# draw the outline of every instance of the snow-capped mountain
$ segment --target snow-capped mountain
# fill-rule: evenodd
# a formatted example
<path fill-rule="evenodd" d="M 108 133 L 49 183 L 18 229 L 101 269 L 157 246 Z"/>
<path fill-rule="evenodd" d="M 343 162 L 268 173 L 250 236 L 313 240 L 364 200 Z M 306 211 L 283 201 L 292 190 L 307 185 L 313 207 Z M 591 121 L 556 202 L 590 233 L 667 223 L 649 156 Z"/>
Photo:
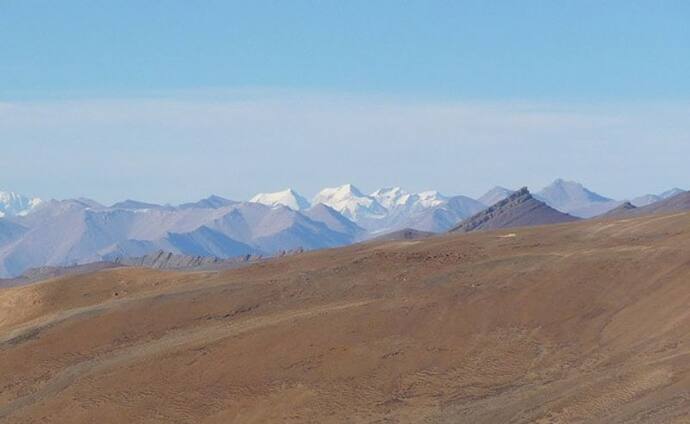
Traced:
<path fill-rule="evenodd" d="M 493 205 L 507 198 L 514 193 L 514 191 L 500 186 L 496 186 L 479 198 L 477 200 L 483 204 L 488 207 Z"/>
<path fill-rule="evenodd" d="M 560 211 L 581 218 L 588 218 L 600 215 L 619 206 L 622 202 L 605 197 L 589 190 L 579 183 L 571 181 L 566 181 L 562 179 L 558 179 L 534 195 L 535 198 Z"/>
<path fill-rule="evenodd" d="M 421 231 L 434 232 L 438 233 L 447 231 L 453 227 L 459 222 L 485 209 L 485 205 L 476 200 L 470 198 L 465 196 L 460 195 L 446 198 L 446 200 L 431 207 L 422 209 L 416 213 L 412 214 L 405 219 L 398 223 L 393 227 L 398 229 L 409 228 Z"/>
<path fill-rule="evenodd" d="M 450 198 L 434 190 L 431 190 L 422 192 L 416 194 L 417 198 L 417 202 L 416 203 L 425 208 L 430 208 L 434 207 L 439 206 L 446 203 Z"/>
<path fill-rule="evenodd" d="M 376 200 L 388 210 L 389 214 L 402 209 L 411 212 L 415 212 L 427 208 L 438 206 L 446 202 L 449 198 L 436 191 L 426 191 L 418 193 L 411 193 L 399 187 L 383 188 L 374 192 L 369 196 Z"/>
<path fill-rule="evenodd" d="M 465 218 L 483 209 L 485 206 L 476 200 L 463 196 L 448 197 L 436 191 L 426 191 L 418 193 L 412 193 L 400 187 L 381 188 L 367 196 L 355 187 L 348 184 L 339 187 L 323 189 L 313 200 L 314 204 L 322 203 L 338 211 L 345 216 L 367 231 L 370 237 L 407 228 L 423 231 L 443 232 L 455 225 L 458 220 Z"/>
<path fill-rule="evenodd" d="M 375 234 L 408 228 L 421 231 L 442 232 L 447 230 L 453 226 L 460 220 L 469 216 L 483 209 L 484 205 L 471 198 L 464 196 L 448 197 L 436 191 L 426 191 L 418 193 L 410 193 L 399 187 L 379 189 L 370 195 L 387 208 L 387 215 L 383 218 L 376 220 L 367 220 L 361 224 Z"/>
<path fill-rule="evenodd" d="M 42 203 L 42 200 L 38 198 L 32 198 L 13 192 L 0 191 L 0 217 L 9 216 L 23 216 L 29 213 Z"/>
<path fill-rule="evenodd" d="M 374 198 L 370 196 L 365 195 L 359 190 L 351 184 L 346 184 L 341 186 L 332 188 L 326 188 L 322 190 L 313 198 L 312 203 L 315 205 L 321 203 L 334 209 L 355 222 L 370 219 L 380 219 L 385 217 L 387 213 L 387 209 Z"/>
<path fill-rule="evenodd" d="M 392 187 L 390 188 L 382 188 L 370 194 L 370 197 L 375 199 L 383 206 L 388 209 L 389 209 L 407 204 L 410 200 L 411 194 L 405 190 L 399 187 Z"/>
<path fill-rule="evenodd" d="M 177 206 L 155 204 L 132 200 L 127 200 L 107 206 L 86 198 L 44 202 L 12 193 L 0 193 L 0 276 L 15 276 L 32 267 L 73 265 L 124 257 L 139 257 L 161 250 L 183 255 L 227 257 L 250 255 L 271 255 L 285 250 L 326 248 L 345 245 L 407 228 L 427 232 L 445 232 L 511 194 L 512 190 L 496 187 L 477 200 L 464 196 L 447 196 L 435 191 L 413 193 L 399 187 L 383 188 L 366 195 L 349 183 L 343 186 L 323 189 L 315 196 L 313 206 L 292 189 L 257 195 L 248 202 L 236 201 L 214 196 Z M 580 184 L 559 179 L 533 196 L 555 209 L 579 217 L 598 216 L 622 203 L 589 191 Z M 636 199 L 638 204 L 661 201 L 683 192 L 678 188 L 661 194 L 644 196 Z"/>
<path fill-rule="evenodd" d="M 291 188 L 287 189 L 282 191 L 270 193 L 261 193 L 254 196 L 250 201 L 251 202 L 263 204 L 269 206 L 276 206 L 280 205 L 288 207 L 296 211 L 301 211 L 307 209 L 312 205 L 302 196 Z"/>

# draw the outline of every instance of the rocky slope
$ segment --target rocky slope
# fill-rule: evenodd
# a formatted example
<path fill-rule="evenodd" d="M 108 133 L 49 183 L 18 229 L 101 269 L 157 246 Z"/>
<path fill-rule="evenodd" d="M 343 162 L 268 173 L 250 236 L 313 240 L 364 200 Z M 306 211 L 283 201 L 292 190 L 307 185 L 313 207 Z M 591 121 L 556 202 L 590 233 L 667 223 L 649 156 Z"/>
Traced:
<path fill-rule="evenodd" d="M 559 212 L 533 197 L 527 188 L 522 188 L 503 200 L 471 217 L 464 220 L 451 230 L 451 232 L 468 232 L 498 229 L 561 223 L 574 221 L 578 218 Z"/>

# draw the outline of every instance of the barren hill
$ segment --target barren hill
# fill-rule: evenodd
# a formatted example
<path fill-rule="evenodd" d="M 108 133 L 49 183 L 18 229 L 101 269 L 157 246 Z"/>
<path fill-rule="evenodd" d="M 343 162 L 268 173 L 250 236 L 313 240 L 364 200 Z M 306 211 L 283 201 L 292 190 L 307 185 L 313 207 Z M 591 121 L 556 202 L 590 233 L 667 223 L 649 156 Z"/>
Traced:
<path fill-rule="evenodd" d="M 503 200 L 463 221 L 453 228 L 450 232 L 469 232 L 483 230 L 552 224 L 575 221 L 577 218 L 559 211 L 534 198 L 526 188 L 522 188 Z"/>
<path fill-rule="evenodd" d="M 563 225 L 448 235 L 421 240 L 370 243 L 276 259 L 229 271 L 184 273 L 122 268 L 56 279 L 28 286 L 0 290 L 0 423 L 112 423 L 368 423 L 372 422 L 433 423 L 687 423 L 690 412 L 690 286 L 690 214 L 611 220 L 583 221 Z"/>

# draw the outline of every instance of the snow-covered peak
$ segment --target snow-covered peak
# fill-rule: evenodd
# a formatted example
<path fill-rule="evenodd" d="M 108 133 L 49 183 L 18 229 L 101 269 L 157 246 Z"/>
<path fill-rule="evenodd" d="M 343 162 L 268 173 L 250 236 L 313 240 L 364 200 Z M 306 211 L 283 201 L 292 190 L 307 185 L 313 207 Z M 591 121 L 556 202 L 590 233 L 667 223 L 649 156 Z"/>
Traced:
<path fill-rule="evenodd" d="M 424 191 L 417 194 L 418 199 L 418 203 L 422 206 L 428 208 L 438 206 L 444 203 L 448 200 L 448 197 L 434 190 Z"/>
<path fill-rule="evenodd" d="M 382 188 L 373 192 L 370 196 L 377 200 L 381 205 L 389 209 L 394 207 L 403 205 L 409 202 L 411 196 L 409 192 L 399 187 L 392 187 L 390 188 Z"/>
<path fill-rule="evenodd" d="M 30 198 L 20 194 L 12 192 L 6 192 L 0 191 L 0 217 L 11 216 L 25 216 L 43 202 L 40 198 Z"/>
<path fill-rule="evenodd" d="M 346 184 L 336 187 L 326 188 L 322 189 L 315 197 L 325 197 L 337 199 L 342 199 L 352 197 L 366 197 L 358 188 L 351 184 Z M 323 203 L 321 202 L 312 202 L 315 203 Z"/>
<path fill-rule="evenodd" d="M 355 221 L 368 218 L 379 218 L 385 216 L 387 212 L 386 208 L 379 203 L 375 198 L 362 194 L 362 192 L 351 184 L 346 184 L 338 187 L 326 188 L 320 191 L 313 199 L 312 203 L 315 204 L 321 203 L 331 207 L 350 219 Z"/>
<path fill-rule="evenodd" d="M 273 207 L 281 205 L 288 207 L 296 211 L 304 210 L 310 208 L 310 203 L 302 196 L 294 190 L 289 188 L 282 191 L 270 193 L 262 193 L 258 194 L 251 199 L 250 202 L 258 203 Z"/>
<path fill-rule="evenodd" d="M 383 188 L 373 192 L 370 196 L 376 199 L 378 202 L 389 210 L 403 208 L 401 207 L 409 208 L 413 207 L 420 208 L 426 208 L 438 206 L 446 202 L 448 198 L 437 191 L 433 190 L 416 193 L 411 193 L 399 187 L 393 187 L 391 188 Z"/>

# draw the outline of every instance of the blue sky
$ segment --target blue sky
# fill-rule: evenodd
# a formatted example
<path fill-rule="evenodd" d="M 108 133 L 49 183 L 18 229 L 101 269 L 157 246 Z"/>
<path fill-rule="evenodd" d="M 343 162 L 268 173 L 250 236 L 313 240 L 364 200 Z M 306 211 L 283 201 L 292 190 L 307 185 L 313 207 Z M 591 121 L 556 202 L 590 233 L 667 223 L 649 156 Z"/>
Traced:
<path fill-rule="evenodd" d="M 175 203 L 215 193 L 238 198 L 291 185 L 309 196 L 321 186 L 352 182 L 369 191 L 380 185 L 402 185 L 414 190 L 437 188 L 450 193 L 479 194 L 494 184 L 542 186 L 557 177 L 577 179 L 608 195 L 623 197 L 685 184 L 690 174 L 681 157 L 690 155 L 690 124 L 686 123 L 690 94 L 690 3 L 683 1 L 318 1 L 160 1 L 0 1 L 0 187 L 48 197 L 90 196 L 106 202 L 128 197 Z"/>

